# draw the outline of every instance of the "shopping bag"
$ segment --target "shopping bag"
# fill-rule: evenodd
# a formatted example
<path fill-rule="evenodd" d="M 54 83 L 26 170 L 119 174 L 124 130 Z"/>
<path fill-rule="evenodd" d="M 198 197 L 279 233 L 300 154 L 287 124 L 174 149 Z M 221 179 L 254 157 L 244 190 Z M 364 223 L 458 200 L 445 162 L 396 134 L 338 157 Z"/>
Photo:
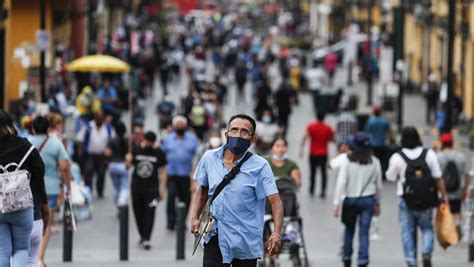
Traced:
<path fill-rule="evenodd" d="M 436 216 L 436 232 L 438 241 L 441 247 L 445 249 L 450 246 L 457 244 L 459 241 L 459 237 L 457 232 L 455 223 L 448 204 L 442 203 L 438 208 Z"/>

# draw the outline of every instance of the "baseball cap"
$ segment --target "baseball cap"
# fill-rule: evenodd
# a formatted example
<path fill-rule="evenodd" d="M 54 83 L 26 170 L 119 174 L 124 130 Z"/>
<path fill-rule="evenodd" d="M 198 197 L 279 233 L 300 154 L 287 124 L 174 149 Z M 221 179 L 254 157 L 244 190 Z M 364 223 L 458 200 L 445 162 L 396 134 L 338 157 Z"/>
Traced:
<path fill-rule="evenodd" d="M 439 141 L 443 144 L 452 143 L 453 141 L 453 137 L 452 135 L 448 133 L 445 133 L 440 136 Z"/>

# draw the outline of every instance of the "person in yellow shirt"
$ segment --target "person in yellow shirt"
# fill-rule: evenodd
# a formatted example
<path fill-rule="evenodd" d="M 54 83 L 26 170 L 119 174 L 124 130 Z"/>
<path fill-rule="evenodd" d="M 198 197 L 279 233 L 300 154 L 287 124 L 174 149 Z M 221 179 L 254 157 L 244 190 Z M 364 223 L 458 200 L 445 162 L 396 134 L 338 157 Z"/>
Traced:
<path fill-rule="evenodd" d="M 78 110 L 81 117 L 86 118 L 90 116 L 92 116 L 93 112 L 98 110 L 102 107 L 99 100 L 95 98 L 92 88 L 89 86 L 85 86 L 82 90 L 81 94 L 78 95 L 76 99 L 76 107 Z"/>

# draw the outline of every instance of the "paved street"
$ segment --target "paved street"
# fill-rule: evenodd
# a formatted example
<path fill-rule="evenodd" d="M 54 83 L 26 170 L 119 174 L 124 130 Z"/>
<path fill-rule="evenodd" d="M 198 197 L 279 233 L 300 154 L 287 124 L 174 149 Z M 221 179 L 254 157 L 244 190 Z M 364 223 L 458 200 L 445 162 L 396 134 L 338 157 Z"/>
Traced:
<path fill-rule="evenodd" d="M 160 203 L 157 212 L 157 217 L 152 240 L 152 249 L 148 251 L 141 250 L 137 244 L 139 238 L 132 215 L 130 219 L 130 260 L 126 262 L 119 262 L 118 221 L 116 216 L 117 212 L 112 202 L 111 184 L 108 179 L 105 200 L 95 201 L 95 210 L 91 221 L 79 223 L 74 239 L 73 263 L 62 264 L 62 234 L 54 235 L 48 248 L 46 263 L 51 267 L 60 266 L 200 266 L 202 255 L 200 250 L 195 257 L 191 256 L 192 240 L 191 235 L 186 235 L 186 261 L 175 261 L 175 248 L 176 244 L 175 233 L 166 231 L 165 226 L 165 208 L 164 203 Z M 330 173 L 327 198 L 323 200 L 309 195 L 307 191 L 308 177 L 308 159 L 298 157 L 299 142 L 307 124 L 314 119 L 312 103 L 312 98 L 308 95 L 301 95 L 299 104 L 291 115 L 290 123 L 289 140 L 289 157 L 297 161 L 302 171 L 303 177 L 303 186 L 299 195 L 300 207 L 300 213 L 303 218 L 305 238 L 311 265 L 324 267 L 341 266 L 338 254 L 341 244 L 342 231 L 343 227 L 339 221 L 332 216 L 332 200 L 335 181 L 334 173 Z M 381 227 L 381 240 L 371 242 L 371 266 L 382 267 L 395 267 L 404 266 L 404 262 L 399 232 L 396 188 L 394 184 L 385 183 L 382 204 Z M 445 251 L 437 246 L 433 258 L 434 266 L 445 267 L 453 267 L 474 266 L 467 262 L 467 244 L 460 244 Z M 424 109 L 424 101 L 416 96 L 408 96 L 405 101 L 405 120 L 407 124 L 423 125 Z M 157 123 L 157 118 L 154 114 L 154 105 L 160 96 L 157 88 L 153 97 L 147 100 L 147 112 L 146 129 L 156 129 Z M 226 118 L 236 112 L 248 112 L 254 108 L 250 104 L 234 105 L 235 101 L 229 101 L 230 105 L 225 108 Z M 365 86 L 357 85 L 352 89 L 362 97 L 360 103 L 364 105 Z M 329 115 L 328 120 L 330 124 L 334 125 L 335 118 Z M 234 100 L 234 88 L 231 88 L 230 100 Z M 173 90 L 174 97 L 178 96 L 183 91 Z M 335 146 L 331 145 L 331 155 L 335 155 Z M 281 266 L 291 266 L 286 263 Z M 176 83 L 173 88 L 179 87 Z"/>

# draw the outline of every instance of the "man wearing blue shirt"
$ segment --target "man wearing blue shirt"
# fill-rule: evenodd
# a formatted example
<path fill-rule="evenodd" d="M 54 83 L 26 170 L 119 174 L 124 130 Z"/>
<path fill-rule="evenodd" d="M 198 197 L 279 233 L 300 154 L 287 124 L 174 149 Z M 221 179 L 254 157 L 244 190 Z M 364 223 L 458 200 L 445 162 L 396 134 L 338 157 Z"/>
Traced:
<path fill-rule="evenodd" d="M 281 232 L 283 217 L 283 210 L 281 201 L 270 165 L 266 160 L 257 155 L 253 155 L 241 165 L 240 171 L 215 199 L 211 206 L 211 212 L 216 221 L 209 235 L 205 239 L 203 266 L 208 267 L 232 266 L 239 267 L 256 266 L 258 258 L 263 257 L 263 232 L 265 203 L 266 199 L 270 202 L 274 221 L 274 230 L 268 239 L 265 249 L 267 254 L 274 255 L 279 252 L 281 244 Z M 198 235 L 200 224 L 199 216 L 207 201 L 213 194 L 225 175 L 238 163 L 247 152 L 248 148 L 256 140 L 255 133 L 256 123 L 250 116 L 239 114 L 230 118 L 226 134 L 227 142 L 224 146 L 206 152 L 199 162 L 194 175 L 194 179 L 198 185 L 192 213 L 192 226 L 191 230 L 194 235 Z"/>
<path fill-rule="evenodd" d="M 382 114 L 382 108 L 377 106 L 373 108 L 373 116 L 371 116 L 365 126 L 365 130 L 370 136 L 370 141 L 374 155 L 380 160 L 383 172 L 384 174 L 387 169 L 388 164 L 387 153 L 386 141 L 388 136 L 390 132 L 390 125 L 388 121 Z M 385 181 L 385 174 L 384 179 Z"/>
<path fill-rule="evenodd" d="M 187 121 L 185 117 L 181 116 L 176 116 L 172 122 L 174 129 L 163 141 L 161 148 L 165 153 L 168 161 L 167 170 L 168 175 L 167 184 L 168 195 L 167 200 L 167 230 L 173 230 L 176 223 L 176 197 L 185 202 L 187 209 L 189 207 L 191 196 L 191 176 L 193 169 L 193 160 L 199 146 L 198 140 L 195 134 L 187 130 Z"/>

